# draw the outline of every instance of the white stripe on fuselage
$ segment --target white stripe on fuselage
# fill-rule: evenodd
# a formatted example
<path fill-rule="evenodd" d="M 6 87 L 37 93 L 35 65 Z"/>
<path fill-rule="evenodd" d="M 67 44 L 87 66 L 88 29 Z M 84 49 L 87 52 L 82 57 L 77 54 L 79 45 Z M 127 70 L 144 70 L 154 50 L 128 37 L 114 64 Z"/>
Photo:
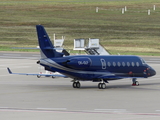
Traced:
<path fill-rule="evenodd" d="M 39 63 L 49 66 L 62 70 L 74 73 L 88 74 L 94 74 L 107 75 L 113 75 L 113 76 L 115 75 L 108 72 L 99 72 L 95 71 L 97 72 L 93 71 L 84 71 L 72 69 L 65 67 L 61 65 L 60 65 L 54 61 L 50 59 L 44 59 L 39 61 L 41 62 Z"/>

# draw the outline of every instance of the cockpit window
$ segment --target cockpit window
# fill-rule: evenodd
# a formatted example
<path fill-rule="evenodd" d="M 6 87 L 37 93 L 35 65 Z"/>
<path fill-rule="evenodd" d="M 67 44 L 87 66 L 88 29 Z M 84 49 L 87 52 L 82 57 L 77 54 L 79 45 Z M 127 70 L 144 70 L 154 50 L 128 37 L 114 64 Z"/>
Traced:
<path fill-rule="evenodd" d="M 141 58 L 142 64 L 145 64 L 145 61 L 142 59 Z"/>

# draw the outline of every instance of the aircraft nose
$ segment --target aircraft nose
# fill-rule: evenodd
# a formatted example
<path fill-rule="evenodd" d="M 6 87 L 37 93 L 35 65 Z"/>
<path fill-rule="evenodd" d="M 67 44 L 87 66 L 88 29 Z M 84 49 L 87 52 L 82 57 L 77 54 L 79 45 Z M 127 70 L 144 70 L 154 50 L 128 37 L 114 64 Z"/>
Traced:
<path fill-rule="evenodd" d="M 152 76 L 156 75 L 156 71 L 152 68 L 150 68 L 149 71 L 150 76 Z"/>

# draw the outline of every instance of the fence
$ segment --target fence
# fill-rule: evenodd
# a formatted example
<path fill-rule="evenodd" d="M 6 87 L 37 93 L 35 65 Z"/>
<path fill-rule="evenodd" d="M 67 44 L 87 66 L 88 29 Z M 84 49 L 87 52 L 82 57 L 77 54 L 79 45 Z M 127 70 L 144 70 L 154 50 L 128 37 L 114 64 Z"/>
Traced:
<path fill-rule="evenodd" d="M 151 11 L 152 12 L 156 13 L 154 12 L 158 13 L 160 12 L 156 11 L 156 7 L 157 8 L 159 7 L 155 5 L 154 4 L 152 8 L 148 8 L 144 10 L 145 9 L 138 9 L 134 8 L 136 9 L 128 8 L 126 5 L 124 8 L 116 9 L 108 9 L 97 7 L 96 8 L 96 13 L 98 13 L 100 9 L 101 10 L 114 11 L 121 11 L 121 14 L 125 14 L 127 12 L 131 12 L 135 13 L 133 12 L 141 13 L 145 13 L 149 15 L 151 15 Z"/>

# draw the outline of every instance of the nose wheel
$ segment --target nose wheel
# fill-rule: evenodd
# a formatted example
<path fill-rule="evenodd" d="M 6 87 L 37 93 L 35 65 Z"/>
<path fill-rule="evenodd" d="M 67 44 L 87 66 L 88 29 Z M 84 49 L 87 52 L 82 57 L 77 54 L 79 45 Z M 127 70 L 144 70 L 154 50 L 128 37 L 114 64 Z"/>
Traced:
<path fill-rule="evenodd" d="M 139 82 L 135 80 L 137 80 L 138 79 L 134 78 L 132 80 L 133 83 L 132 86 L 139 86 Z"/>
<path fill-rule="evenodd" d="M 131 85 L 134 86 L 139 86 L 139 82 L 137 81 L 136 81 Z"/>

